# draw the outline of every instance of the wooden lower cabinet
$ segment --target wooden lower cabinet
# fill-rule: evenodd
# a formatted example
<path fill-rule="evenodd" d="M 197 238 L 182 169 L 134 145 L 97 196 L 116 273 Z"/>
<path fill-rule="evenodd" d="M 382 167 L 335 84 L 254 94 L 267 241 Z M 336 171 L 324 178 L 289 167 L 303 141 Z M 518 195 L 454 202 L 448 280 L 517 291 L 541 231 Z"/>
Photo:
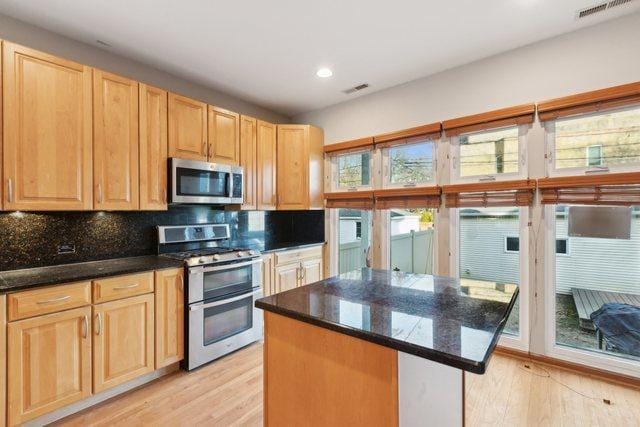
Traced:
<path fill-rule="evenodd" d="M 10 323 L 8 329 L 8 425 L 17 425 L 87 397 L 91 394 L 91 307 L 87 306 L 58 313 L 45 315 Z"/>
<path fill-rule="evenodd" d="M 323 262 L 322 258 L 321 258 L 307 260 L 302 262 L 301 269 L 301 277 L 302 285 L 304 285 L 316 282 L 322 280 L 323 276 Z"/>
<path fill-rule="evenodd" d="M 262 284 L 263 292 L 264 296 L 268 296 L 274 293 L 276 293 L 274 287 L 274 258 L 273 254 L 264 254 L 262 257 Z"/>
<path fill-rule="evenodd" d="M 151 372 L 154 370 L 154 294 L 148 294 L 95 305 L 93 309 L 93 390 L 95 394 Z"/>
<path fill-rule="evenodd" d="M 184 358 L 184 270 L 181 268 L 168 270 L 156 271 L 155 276 L 156 287 L 155 298 L 156 321 L 155 342 L 155 368 L 158 369 L 180 361 Z"/>
<path fill-rule="evenodd" d="M 279 266 L 275 267 L 275 292 L 277 293 L 292 289 L 298 286 L 299 278 L 299 263 L 292 263 Z"/>

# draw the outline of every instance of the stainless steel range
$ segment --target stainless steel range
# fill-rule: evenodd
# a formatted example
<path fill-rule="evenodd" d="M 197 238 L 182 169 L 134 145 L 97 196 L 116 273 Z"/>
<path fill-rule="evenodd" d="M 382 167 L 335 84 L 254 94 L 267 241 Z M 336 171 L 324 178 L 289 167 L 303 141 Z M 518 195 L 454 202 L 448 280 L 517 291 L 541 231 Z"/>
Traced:
<path fill-rule="evenodd" d="M 159 240 L 159 254 L 166 256 L 184 260 L 186 272 L 185 357 L 183 368 L 191 370 L 225 355 L 262 338 L 263 330 L 263 322 L 262 313 L 254 307 L 255 300 L 262 297 L 261 257 L 258 252 L 246 249 L 229 248 L 229 226 L 225 224 L 202 224 L 204 225 L 158 226 Z"/>

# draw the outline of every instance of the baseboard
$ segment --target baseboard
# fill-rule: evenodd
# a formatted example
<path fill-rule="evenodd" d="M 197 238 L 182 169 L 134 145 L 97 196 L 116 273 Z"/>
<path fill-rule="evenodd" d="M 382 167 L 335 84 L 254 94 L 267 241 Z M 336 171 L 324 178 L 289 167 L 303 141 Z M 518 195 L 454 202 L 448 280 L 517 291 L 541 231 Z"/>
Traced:
<path fill-rule="evenodd" d="M 26 427 L 39 426 L 44 426 L 81 411 L 127 392 L 131 391 L 159 378 L 166 376 L 179 370 L 179 363 L 176 363 L 157 370 L 145 375 L 92 396 L 41 416 L 22 424 Z"/>
<path fill-rule="evenodd" d="M 534 361 L 538 363 L 599 379 L 605 381 L 634 388 L 640 390 L 640 379 L 630 376 L 605 370 L 546 356 L 505 347 L 499 345 L 494 352 L 522 359 Z"/>

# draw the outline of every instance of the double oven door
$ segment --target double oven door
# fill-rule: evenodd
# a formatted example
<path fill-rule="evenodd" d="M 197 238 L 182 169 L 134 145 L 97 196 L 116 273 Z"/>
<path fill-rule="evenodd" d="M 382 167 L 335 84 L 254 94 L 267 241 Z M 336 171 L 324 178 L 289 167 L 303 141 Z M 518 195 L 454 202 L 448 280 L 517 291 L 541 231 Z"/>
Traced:
<path fill-rule="evenodd" d="M 263 330 L 263 314 L 254 306 L 256 300 L 262 297 L 261 284 L 261 258 L 233 263 L 220 266 L 200 267 L 189 268 L 188 284 L 187 335 L 188 342 L 185 362 L 188 371 L 216 359 L 262 338 Z"/>

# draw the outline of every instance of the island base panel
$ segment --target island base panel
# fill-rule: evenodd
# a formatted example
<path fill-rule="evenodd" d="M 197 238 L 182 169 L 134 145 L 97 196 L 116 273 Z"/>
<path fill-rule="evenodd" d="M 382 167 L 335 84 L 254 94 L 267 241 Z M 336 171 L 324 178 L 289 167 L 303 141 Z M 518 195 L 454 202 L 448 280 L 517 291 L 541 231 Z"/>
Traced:
<path fill-rule="evenodd" d="M 398 426 L 397 351 L 265 311 L 264 380 L 264 426 L 320 426 L 336 425 Z"/>
<path fill-rule="evenodd" d="M 362 426 L 464 426 L 464 374 L 461 370 L 336 332 L 269 312 L 265 312 L 264 379 L 264 424 L 271 427 L 296 425 L 313 426 L 339 425 Z"/>

